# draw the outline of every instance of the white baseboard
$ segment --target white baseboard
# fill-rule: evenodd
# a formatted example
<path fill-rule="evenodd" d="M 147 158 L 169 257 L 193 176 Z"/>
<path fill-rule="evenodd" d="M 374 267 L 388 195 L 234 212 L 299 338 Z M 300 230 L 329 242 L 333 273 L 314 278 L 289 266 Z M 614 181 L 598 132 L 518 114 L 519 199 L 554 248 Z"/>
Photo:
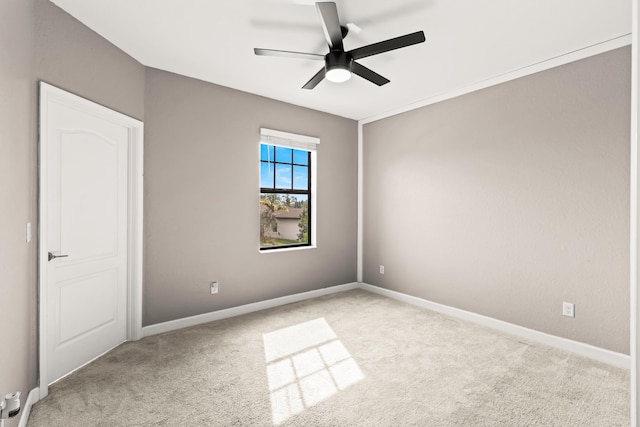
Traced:
<path fill-rule="evenodd" d="M 262 310 L 276 307 L 295 302 L 301 301 L 326 295 L 350 290 L 360 288 L 357 282 L 347 284 L 339 285 L 306 292 L 239 306 L 221 310 L 170 321 L 142 327 L 142 336 L 145 337 L 214 321 L 237 316 Z"/>
<path fill-rule="evenodd" d="M 20 419 L 17 427 L 26 427 L 28 422 L 32 406 L 39 401 L 39 387 L 35 387 L 30 391 L 24 404 L 24 408 L 22 409 Z"/>
<path fill-rule="evenodd" d="M 597 347 L 587 344 L 548 334 L 485 316 L 433 302 L 416 297 L 360 282 L 359 288 L 400 301 L 484 326 L 506 333 L 576 354 L 624 369 L 630 369 L 630 356 Z"/>
<path fill-rule="evenodd" d="M 143 337 L 155 335 L 205 323 L 237 316 L 326 295 L 356 289 L 361 289 L 420 307 L 474 323 L 496 330 L 576 354 L 614 366 L 630 370 L 630 356 L 597 347 L 587 344 L 548 334 L 471 312 L 459 309 L 365 283 L 354 282 L 268 300 L 244 305 L 152 325 L 141 328 Z"/>

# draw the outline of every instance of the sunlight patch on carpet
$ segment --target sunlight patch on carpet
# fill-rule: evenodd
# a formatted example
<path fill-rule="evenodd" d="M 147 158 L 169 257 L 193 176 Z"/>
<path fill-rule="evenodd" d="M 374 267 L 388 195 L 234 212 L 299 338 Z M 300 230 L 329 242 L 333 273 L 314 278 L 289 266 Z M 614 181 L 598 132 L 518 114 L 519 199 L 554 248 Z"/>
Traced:
<path fill-rule="evenodd" d="M 265 357 L 267 364 L 267 374 L 271 396 L 272 416 L 274 425 L 280 424 L 289 418 L 319 403 L 363 379 L 364 375 L 356 362 L 323 317 L 275 331 L 263 335 Z"/>

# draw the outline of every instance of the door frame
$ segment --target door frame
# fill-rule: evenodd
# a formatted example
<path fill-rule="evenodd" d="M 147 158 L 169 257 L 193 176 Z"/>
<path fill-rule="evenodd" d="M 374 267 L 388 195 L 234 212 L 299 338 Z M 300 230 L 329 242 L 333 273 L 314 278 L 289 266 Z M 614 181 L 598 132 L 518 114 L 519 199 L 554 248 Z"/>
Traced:
<path fill-rule="evenodd" d="M 128 250 L 127 291 L 127 342 L 142 339 L 142 294 L 143 272 L 143 135 L 144 126 L 143 122 L 48 84 L 40 80 L 39 119 L 39 152 L 38 156 L 39 172 L 39 191 L 38 196 L 39 210 L 38 243 L 39 347 L 39 399 L 45 398 L 48 394 L 47 369 L 48 358 L 47 343 L 48 331 L 47 318 L 48 302 L 46 267 L 48 260 L 47 224 L 45 220 L 48 212 L 47 200 L 48 194 L 46 179 L 47 175 L 48 135 L 42 125 L 48 121 L 48 105 L 53 102 L 80 110 L 127 127 L 129 131 L 128 154 L 128 208 L 127 217 L 128 225 L 127 246 Z"/>
<path fill-rule="evenodd" d="M 640 420 L 640 315 L 639 311 L 640 305 L 640 156 L 640 34 L 640 0 L 632 0 L 632 38 L 631 49 L 632 53 L 631 86 L 631 127 L 630 158 L 630 413 L 630 426 L 636 426 Z"/>

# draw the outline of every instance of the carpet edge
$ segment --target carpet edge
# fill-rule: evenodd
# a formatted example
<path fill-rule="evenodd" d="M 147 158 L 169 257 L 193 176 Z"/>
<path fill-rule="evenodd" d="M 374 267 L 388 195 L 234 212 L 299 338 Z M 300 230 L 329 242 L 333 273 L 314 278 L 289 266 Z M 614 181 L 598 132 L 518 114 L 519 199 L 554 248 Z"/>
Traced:
<path fill-rule="evenodd" d="M 206 313 L 146 326 L 142 327 L 142 337 L 146 337 L 214 321 L 238 316 L 305 300 L 335 293 L 342 292 L 359 288 L 359 282 L 353 282 L 345 284 L 333 286 L 277 298 L 271 299 L 230 308 Z"/>
<path fill-rule="evenodd" d="M 364 283 L 359 283 L 360 289 L 423 308 L 481 325 L 495 330 L 543 344 L 554 348 L 566 351 L 619 368 L 630 370 L 631 364 L 630 356 L 588 344 L 545 333 L 486 316 L 430 301 L 399 292 Z"/>

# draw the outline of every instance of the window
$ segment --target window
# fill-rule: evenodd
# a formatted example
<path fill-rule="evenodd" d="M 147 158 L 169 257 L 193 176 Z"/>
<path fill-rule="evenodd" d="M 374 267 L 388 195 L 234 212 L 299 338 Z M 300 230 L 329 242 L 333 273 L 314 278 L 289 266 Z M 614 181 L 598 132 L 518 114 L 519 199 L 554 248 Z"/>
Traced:
<path fill-rule="evenodd" d="M 260 223 L 260 250 L 311 246 L 314 241 L 314 222 L 315 194 L 314 187 L 315 147 L 319 141 L 315 138 L 275 131 L 262 128 L 261 132 L 260 151 L 260 197 L 259 201 Z"/>

